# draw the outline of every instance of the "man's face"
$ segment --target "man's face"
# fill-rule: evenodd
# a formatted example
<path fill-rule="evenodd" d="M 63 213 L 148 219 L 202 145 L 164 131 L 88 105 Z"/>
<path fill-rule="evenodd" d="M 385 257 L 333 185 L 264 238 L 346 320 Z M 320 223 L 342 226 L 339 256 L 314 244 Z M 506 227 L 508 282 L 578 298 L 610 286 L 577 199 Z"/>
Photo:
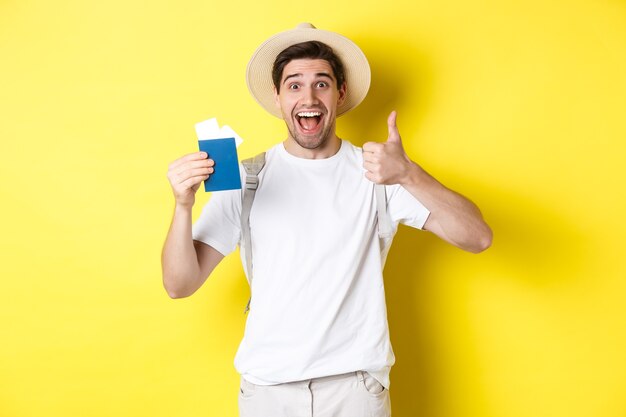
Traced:
<path fill-rule="evenodd" d="M 330 65 L 326 60 L 316 59 L 299 59 L 291 61 L 284 67 L 280 85 L 280 93 L 275 91 L 275 104 L 280 108 L 291 138 L 300 146 L 307 149 L 316 149 L 323 148 L 331 138 L 335 138 L 335 123 L 337 108 L 345 99 L 346 91 L 346 84 L 337 89 L 336 79 Z"/>

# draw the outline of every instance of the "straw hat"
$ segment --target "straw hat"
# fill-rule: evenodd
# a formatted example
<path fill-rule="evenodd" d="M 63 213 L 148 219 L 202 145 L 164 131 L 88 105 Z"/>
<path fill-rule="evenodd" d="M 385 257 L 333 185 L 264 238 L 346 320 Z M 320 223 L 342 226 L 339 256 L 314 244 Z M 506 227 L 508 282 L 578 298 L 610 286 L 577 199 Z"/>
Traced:
<path fill-rule="evenodd" d="M 248 87 L 252 95 L 263 108 L 276 117 L 282 118 L 281 112 L 276 106 L 274 100 L 274 86 L 272 80 L 272 68 L 277 55 L 291 45 L 312 40 L 323 42 L 332 48 L 343 64 L 346 82 L 348 86 L 346 98 L 338 108 L 337 115 L 340 116 L 360 104 L 367 94 L 370 85 L 371 75 L 369 64 L 364 54 L 356 44 L 344 36 L 333 32 L 317 29 L 311 23 L 301 23 L 296 28 L 272 36 L 257 48 L 247 66 L 246 77 Z"/>

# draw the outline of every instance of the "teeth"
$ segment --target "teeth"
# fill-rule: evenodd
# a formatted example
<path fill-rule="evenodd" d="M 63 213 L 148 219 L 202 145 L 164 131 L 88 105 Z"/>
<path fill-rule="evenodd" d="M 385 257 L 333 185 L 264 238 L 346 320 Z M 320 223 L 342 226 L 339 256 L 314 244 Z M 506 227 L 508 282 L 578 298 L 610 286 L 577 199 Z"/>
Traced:
<path fill-rule="evenodd" d="M 321 116 L 321 112 L 301 112 L 296 114 L 299 117 L 316 117 Z"/>

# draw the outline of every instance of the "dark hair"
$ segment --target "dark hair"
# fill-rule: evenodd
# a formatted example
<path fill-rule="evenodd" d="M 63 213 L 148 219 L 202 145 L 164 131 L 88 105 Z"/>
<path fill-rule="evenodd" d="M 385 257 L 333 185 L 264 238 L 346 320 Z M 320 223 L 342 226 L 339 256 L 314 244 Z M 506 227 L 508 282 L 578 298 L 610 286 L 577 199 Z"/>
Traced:
<path fill-rule="evenodd" d="M 341 88 L 345 81 L 345 75 L 343 65 L 341 61 L 330 46 L 318 41 L 307 41 L 301 43 L 295 44 L 283 50 L 277 57 L 273 65 L 272 72 L 272 80 L 278 93 L 280 90 L 280 84 L 284 68 L 290 61 L 297 59 L 319 59 L 326 60 L 329 64 L 337 81 L 337 89 Z"/>

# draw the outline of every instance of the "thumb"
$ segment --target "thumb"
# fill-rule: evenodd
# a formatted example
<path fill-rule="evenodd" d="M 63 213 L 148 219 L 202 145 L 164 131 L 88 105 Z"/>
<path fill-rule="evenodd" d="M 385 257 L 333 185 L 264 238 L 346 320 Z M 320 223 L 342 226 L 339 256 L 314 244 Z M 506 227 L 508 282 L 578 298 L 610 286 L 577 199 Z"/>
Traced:
<path fill-rule="evenodd" d="M 388 127 L 388 136 L 387 143 L 401 143 L 401 139 L 396 123 L 397 113 L 394 109 L 389 116 L 387 121 Z"/>

